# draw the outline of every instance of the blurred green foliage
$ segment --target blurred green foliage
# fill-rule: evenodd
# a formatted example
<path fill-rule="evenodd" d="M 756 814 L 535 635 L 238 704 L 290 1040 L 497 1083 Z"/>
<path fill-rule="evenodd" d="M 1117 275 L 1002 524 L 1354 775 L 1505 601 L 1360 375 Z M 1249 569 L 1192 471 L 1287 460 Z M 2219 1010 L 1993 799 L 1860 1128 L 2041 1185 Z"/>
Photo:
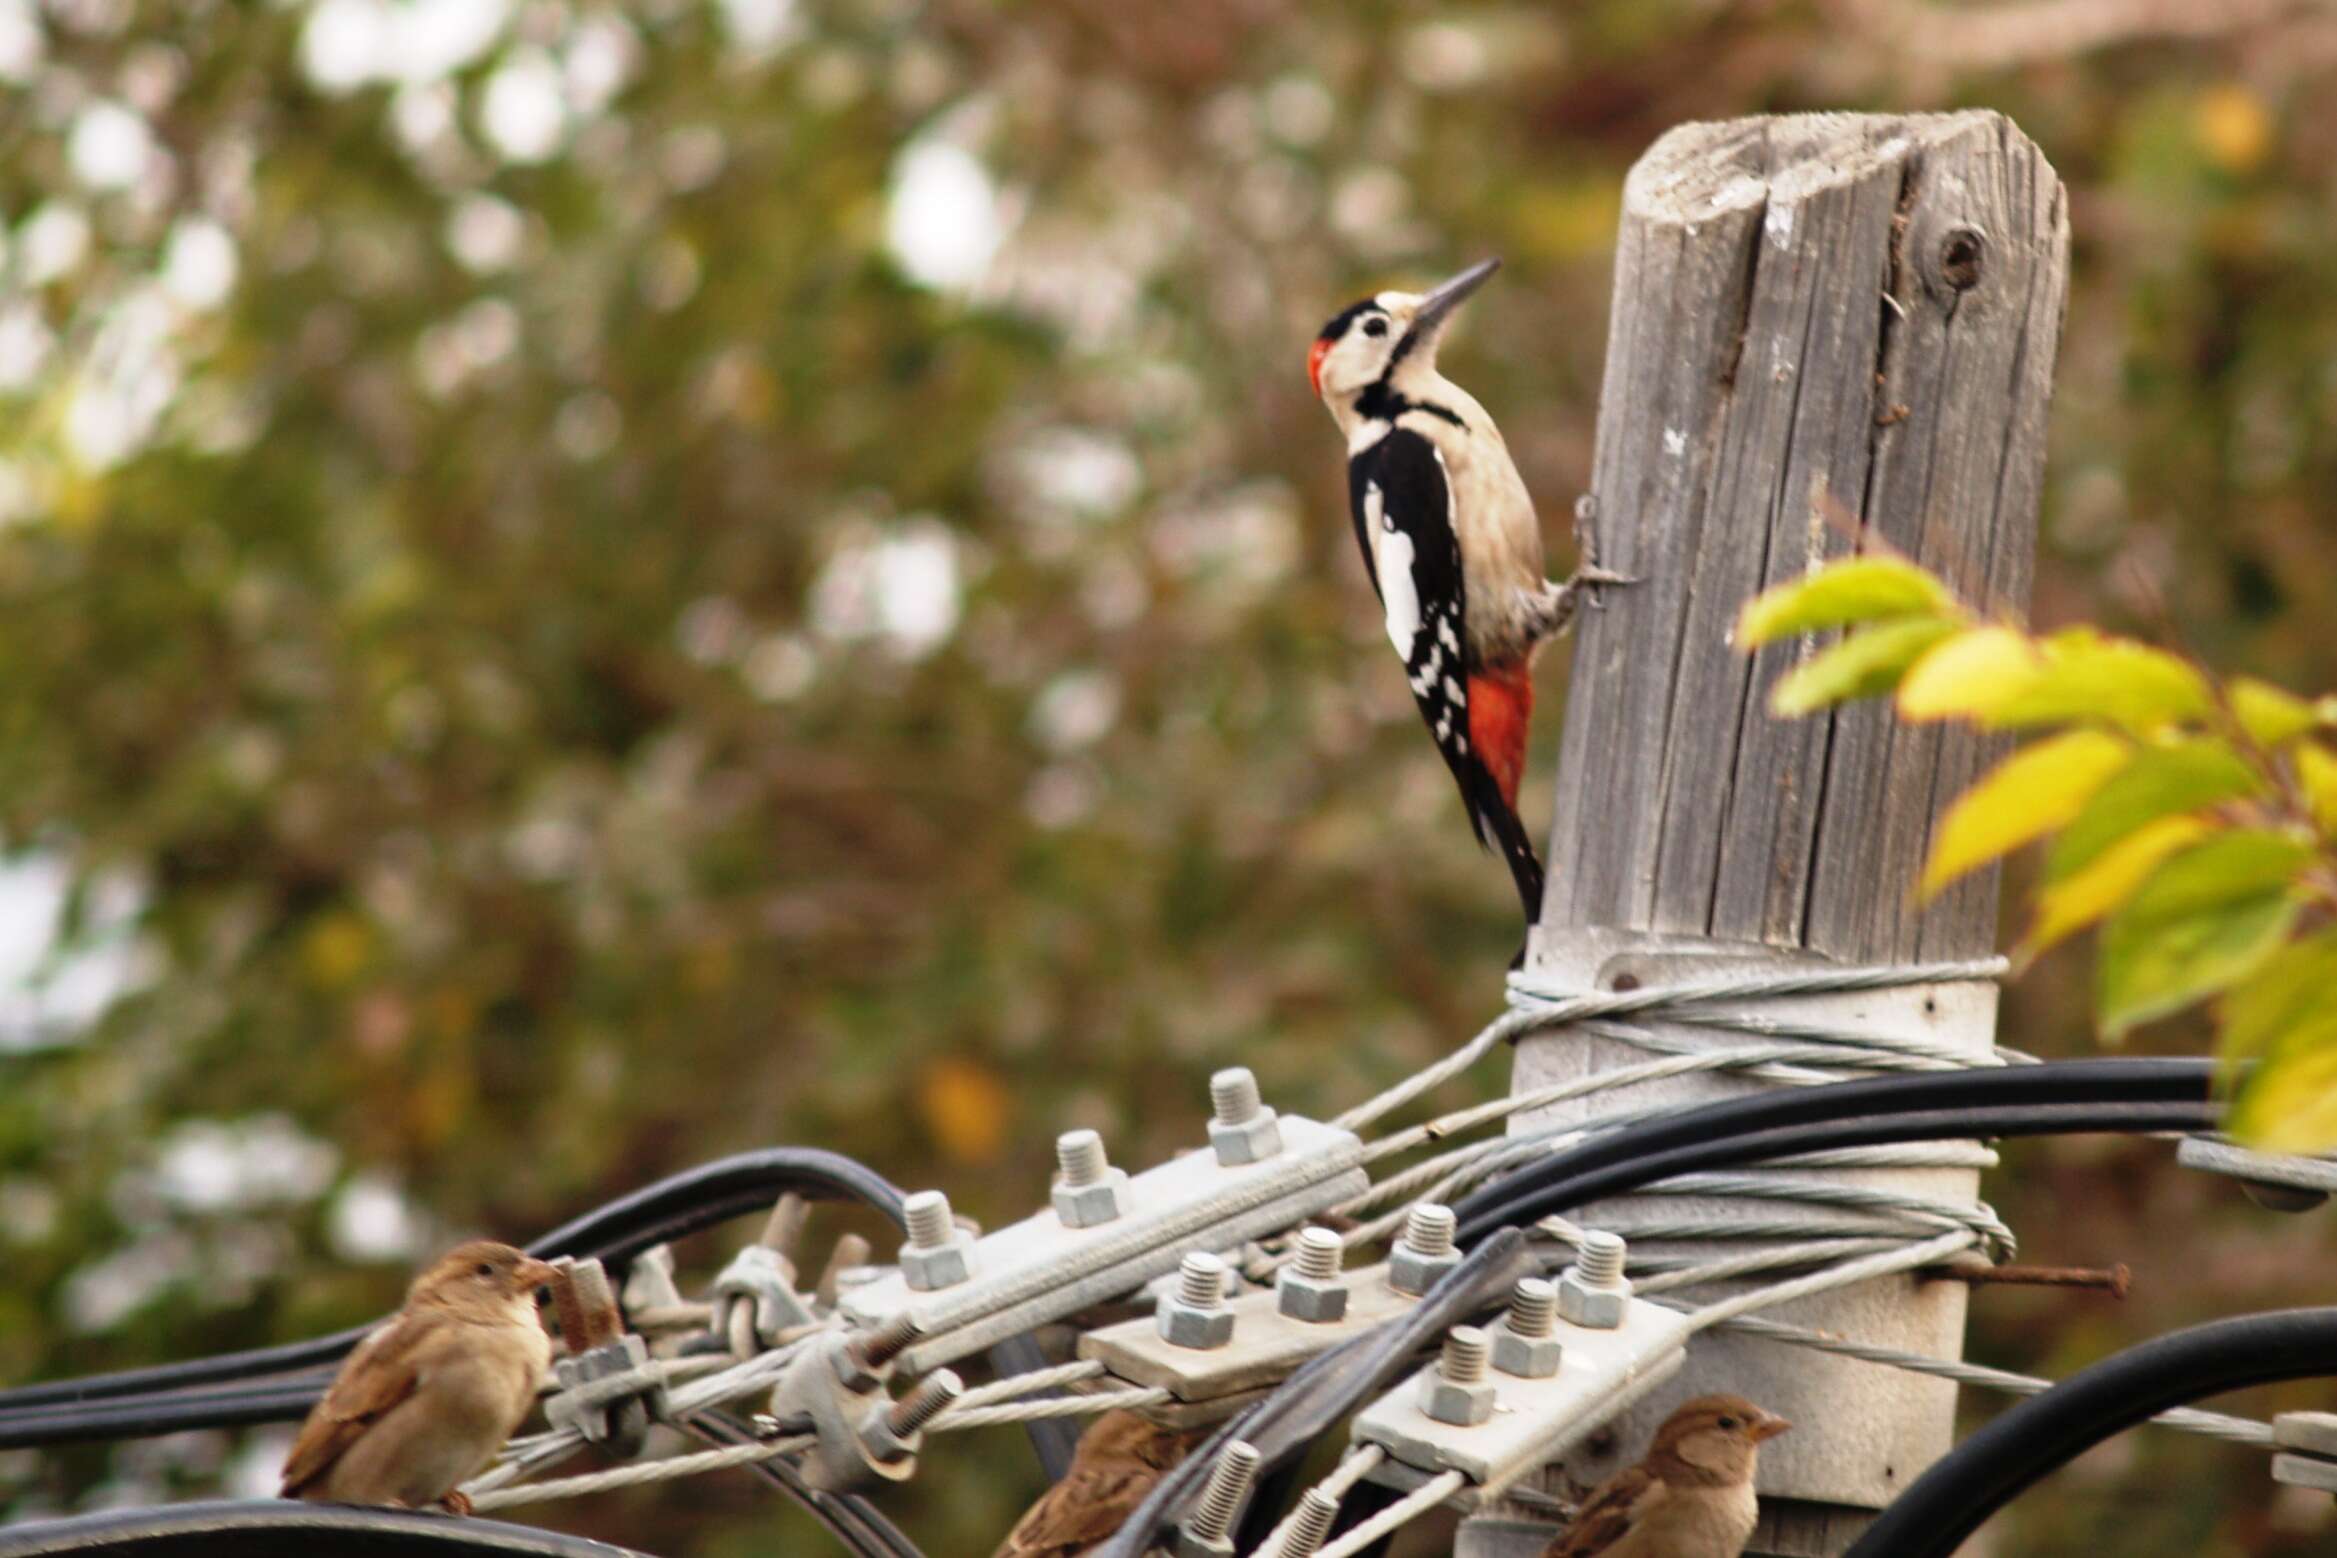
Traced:
<path fill-rule="evenodd" d="M 2337 315 L 2326 186 L 2337 108 L 2316 86 L 2337 41 L 2318 7 L 2262 5 L 2180 42 L 2027 25 L 2010 5 L 1948 21 L 1905 0 L 1585 0 L 1562 6 L 1090 0 L 644 0 L 0 0 L 0 840 L 26 875 L 67 872 L 56 980 L 96 941 L 129 991 L 89 1026 L 32 1011 L 0 1060 L 0 1379 L 62 1374 L 310 1334 L 386 1308 L 415 1248 L 464 1229 L 523 1235 L 657 1174 L 756 1142 L 821 1142 L 997 1221 L 1038 1193 L 1055 1130 L 1092 1123 L 1137 1162 L 1194 1138 L 1207 1069 L 1238 1057 L 1286 1107 L 1332 1106 L 1416 1065 L 1494 1010 L 1516 927 L 1500 869 L 1475 852 L 1385 649 L 1347 538 L 1338 447 L 1300 372 L 1312 329 L 1350 296 L 1498 252 L 1510 262 L 1447 361 L 1499 416 L 1558 538 L 1588 464 L 1616 195 L 1637 151 L 1676 121 L 1807 107 L 2000 106 L 2041 143 L 2072 187 L 2077 248 L 2036 621 L 2170 619 L 2208 662 L 2309 689 L 2331 684 Z M 1990 1295 L 1975 1318 L 1976 1355 L 2055 1371 L 2180 1320 L 2323 1295 L 2332 1269 L 2311 1226 L 2269 1226 L 2131 1144 L 2028 1150 L 1994 1195 L 2041 1254 L 2135 1262 L 2145 1296 L 2109 1318 L 2080 1300 Z M 2304 1552 L 2328 1511 L 2265 1497 L 2255 1460 L 2156 1440 L 2027 1502 L 1999 1551 Z M 272 1448 L 203 1439 L 0 1463 L 16 1513 L 264 1481 Z M 560 1510 L 555 1518 L 663 1552 L 760 1552 L 792 1516 L 730 1478 Z M 1007 1439 L 912 1490 L 910 1519 L 938 1555 L 975 1551 L 1033 1488 L 1027 1457 Z M 2010 1041 L 2036 1051 L 2085 1047 L 2082 957 L 2041 966 L 2008 1004 Z"/>

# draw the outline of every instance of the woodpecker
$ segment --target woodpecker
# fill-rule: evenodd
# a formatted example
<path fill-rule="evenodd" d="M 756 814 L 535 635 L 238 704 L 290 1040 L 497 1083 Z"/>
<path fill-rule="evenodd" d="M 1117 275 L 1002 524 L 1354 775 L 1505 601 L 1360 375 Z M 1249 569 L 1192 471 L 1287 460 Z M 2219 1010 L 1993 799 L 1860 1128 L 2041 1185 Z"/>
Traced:
<path fill-rule="evenodd" d="M 1539 919 L 1544 870 L 1515 809 L 1533 700 L 1531 664 L 1538 647 L 1570 623 L 1583 585 L 1629 582 L 1589 563 L 1563 584 L 1546 578 L 1541 533 L 1531 498 L 1496 425 L 1477 400 L 1437 371 L 1438 343 L 1459 307 L 1499 266 L 1489 258 L 1423 294 L 1384 291 L 1346 307 L 1325 325 L 1309 351 L 1309 379 L 1346 439 L 1351 515 L 1364 562 L 1419 711 L 1460 789 L 1478 842 L 1503 856 L 1530 927 Z"/>

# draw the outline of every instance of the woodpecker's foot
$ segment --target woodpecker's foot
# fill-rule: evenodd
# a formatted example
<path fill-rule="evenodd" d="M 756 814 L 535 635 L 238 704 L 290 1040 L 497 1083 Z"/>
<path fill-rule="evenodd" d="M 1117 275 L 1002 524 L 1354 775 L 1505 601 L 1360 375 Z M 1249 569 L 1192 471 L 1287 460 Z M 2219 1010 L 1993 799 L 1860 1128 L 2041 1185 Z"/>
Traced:
<path fill-rule="evenodd" d="M 470 1516 L 473 1512 L 473 1503 L 469 1496 L 459 1490 L 451 1490 L 438 1501 L 440 1507 L 450 1514 L 457 1516 Z"/>

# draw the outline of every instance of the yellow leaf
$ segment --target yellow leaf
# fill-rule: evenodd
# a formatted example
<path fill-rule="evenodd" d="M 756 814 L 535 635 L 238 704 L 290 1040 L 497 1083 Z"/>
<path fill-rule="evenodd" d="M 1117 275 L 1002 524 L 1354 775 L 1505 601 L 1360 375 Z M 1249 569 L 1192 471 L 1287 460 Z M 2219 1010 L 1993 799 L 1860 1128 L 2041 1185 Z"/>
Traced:
<path fill-rule="evenodd" d="M 1934 721 L 1952 717 L 1985 717 L 1999 703 L 2019 690 L 2041 665 L 2040 653 L 2028 636 L 2010 627 L 1992 625 L 1969 629 L 1935 646 L 1914 664 L 1900 684 L 1896 705 L 1901 718 L 1910 722 Z"/>
<path fill-rule="evenodd" d="M 2271 149 L 2275 133 L 2272 119 L 2261 97 L 2246 86 L 2225 83 L 2202 92 L 2193 106 L 2194 135 L 2209 161 L 2228 174 L 2246 174 L 2260 167 Z"/>
<path fill-rule="evenodd" d="M 2312 705 L 2274 685 L 2253 678 L 2239 677 L 2230 682 L 2229 693 L 2234 714 L 2252 740 L 2265 749 L 2277 748 L 2313 727 L 2316 721 Z"/>
<path fill-rule="evenodd" d="M 2306 1154 L 2326 1151 L 2337 1142 L 2337 1028 L 2323 1025 L 2274 1059 L 2263 1064 L 2244 1083 L 2227 1118 L 2230 1130 L 2246 1145 L 2259 1151 Z"/>
<path fill-rule="evenodd" d="M 996 1162 L 1004 1149 L 1013 1101 L 1004 1083 L 986 1065 L 963 1057 L 939 1059 L 924 1069 L 917 1086 L 918 1109 L 926 1127 L 945 1157 L 959 1163 L 978 1165 Z"/>
<path fill-rule="evenodd" d="M 373 935 L 366 921 L 354 914 L 346 912 L 328 912 L 312 922 L 299 945 L 303 969 L 313 983 L 327 990 L 347 985 L 363 971 L 373 952 Z"/>
<path fill-rule="evenodd" d="M 1941 819 L 1919 893 L 1925 900 L 1958 877 L 2071 821 L 2099 787 L 2128 762 L 2132 749 L 2127 742 L 2103 732 L 2081 729 L 2044 740 L 2013 753 L 1962 794 Z"/>
<path fill-rule="evenodd" d="M 1913 564 L 1887 557 L 1857 557 L 1834 563 L 1802 579 L 1774 587 L 1745 604 L 1732 637 L 1737 646 L 1748 651 L 1775 640 L 1852 624 L 1916 616 L 1944 615 L 1959 610 L 1953 596 L 1939 579 Z"/>
<path fill-rule="evenodd" d="M 1889 692 L 1909 664 L 1939 637 L 1954 630 L 1952 624 L 1930 617 L 1914 617 L 1862 626 L 1781 677 L 1770 692 L 1770 711 L 1781 718 L 1797 717 L 1834 704 Z"/>
<path fill-rule="evenodd" d="M 2303 788 L 2315 822 L 2324 836 L 2337 837 L 2337 757 L 2315 742 L 2298 745 L 2294 754 L 2298 778 Z"/>
<path fill-rule="evenodd" d="M 2208 714 L 2214 705 L 2208 683 L 2196 667 L 2173 655 L 2131 640 L 2064 634 L 2046 642 L 2045 665 L 1989 710 L 1988 723 L 2003 728 L 2084 722 L 2113 724 L 2137 732 L 2154 731 Z"/>
<path fill-rule="evenodd" d="M 2146 824 L 2100 854 L 2081 871 L 2038 892 L 2032 926 L 2015 954 L 2024 965 L 2061 941 L 2119 909 L 2167 856 L 2200 837 L 2209 826 L 2195 818 L 2178 816 Z"/>

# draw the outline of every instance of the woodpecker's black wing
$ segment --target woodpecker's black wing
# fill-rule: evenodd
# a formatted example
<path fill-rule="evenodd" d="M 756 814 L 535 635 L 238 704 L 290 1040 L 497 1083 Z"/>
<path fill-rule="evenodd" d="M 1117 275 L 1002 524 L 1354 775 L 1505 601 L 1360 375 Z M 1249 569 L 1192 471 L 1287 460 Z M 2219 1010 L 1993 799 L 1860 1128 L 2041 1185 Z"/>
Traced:
<path fill-rule="evenodd" d="M 1499 850 L 1510 870 L 1529 923 L 1537 920 L 1542 899 L 1542 869 L 1525 830 L 1472 741 L 1465 584 L 1450 488 L 1441 454 L 1429 439 L 1400 425 L 1350 459 L 1351 515 L 1369 576 L 1384 608 L 1388 631 L 1425 724 L 1458 783 L 1479 843 Z"/>

